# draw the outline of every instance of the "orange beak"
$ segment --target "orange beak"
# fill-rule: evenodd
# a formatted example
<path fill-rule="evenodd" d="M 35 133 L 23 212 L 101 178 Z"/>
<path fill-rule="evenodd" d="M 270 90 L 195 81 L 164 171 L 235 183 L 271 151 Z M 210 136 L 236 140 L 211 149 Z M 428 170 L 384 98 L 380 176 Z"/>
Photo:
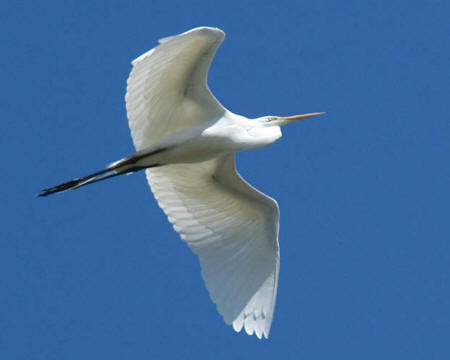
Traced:
<path fill-rule="evenodd" d="M 296 115 L 285 117 L 280 117 L 280 120 L 287 121 L 294 121 L 312 117 L 317 116 L 319 116 L 325 114 L 325 112 L 318 112 L 314 113 L 310 113 L 298 115 Z"/>

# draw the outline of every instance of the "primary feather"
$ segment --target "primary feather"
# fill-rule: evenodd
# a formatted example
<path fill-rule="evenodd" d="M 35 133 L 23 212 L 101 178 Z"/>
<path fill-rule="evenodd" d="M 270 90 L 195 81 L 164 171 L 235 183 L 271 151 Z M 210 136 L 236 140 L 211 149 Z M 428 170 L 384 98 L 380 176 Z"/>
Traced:
<path fill-rule="evenodd" d="M 147 178 L 157 201 L 180 236 L 199 257 L 203 277 L 212 300 L 227 324 L 232 324 L 237 332 L 244 326 L 247 333 L 268 337 L 272 320 L 276 295 L 279 263 L 278 230 L 279 209 L 276 202 L 258 191 L 245 182 L 236 171 L 233 154 L 224 157 L 195 164 L 176 164 L 147 170 Z"/>
<path fill-rule="evenodd" d="M 226 110 L 214 97 L 207 86 L 207 73 L 211 62 L 217 49 L 223 40 L 225 35 L 221 30 L 212 28 L 196 28 L 180 35 L 160 40 L 161 44 L 153 49 L 143 54 L 132 62 L 133 67 L 127 82 L 126 104 L 128 118 L 133 140 L 137 150 L 145 148 L 162 138 L 192 127 L 212 119 L 221 117 Z"/>

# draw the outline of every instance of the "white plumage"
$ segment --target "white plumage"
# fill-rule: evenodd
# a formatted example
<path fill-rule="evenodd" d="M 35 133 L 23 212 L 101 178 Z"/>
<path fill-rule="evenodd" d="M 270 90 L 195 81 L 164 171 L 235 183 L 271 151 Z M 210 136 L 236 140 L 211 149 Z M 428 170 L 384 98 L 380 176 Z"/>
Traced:
<path fill-rule="evenodd" d="M 212 300 L 227 324 L 233 324 L 235 331 L 240 331 L 243 325 L 248 334 L 255 332 L 258 337 L 268 336 L 272 319 L 276 296 L 279 256 L 277 236 L 279 212 L 276 202 L 248 185 L 235 170 L 234 155 L 229 155 L 195 164 L 178 164 L 147 170 L 147 177 L 157 201 L 181 237 L 199 257 L 203 277 Z"/>
<path fill-rule="evenodd" d="M 203 277 L 212 300 L 227 324 L 233 324 L 235 331 L 240 331 L 243 326 L 248 334 L 255 332 L 259 338 L 269 335 L 276 295 L 278 274 L 279 254 L 277 237 L 279 212 L 276 202 L 250 186 L 236 172 L 233 154 L 226 154 L 213 159 L 193 164 L 175 164 L 147 170 L 147 178 L 157 201 L 180 236 L 199 257 Z M 180 35 L 160 40 L 160 45 L 134 60 L 127 87 L 126 102 L 130 128 L 137 151 L 150 146 L 162 138 L 222 117 L 227 110 L 212 96 L 206 82 L 209 66 L 217 49 L 224 38 L 224 34 L 220 29 L 206 28 L 197 28 Z"/>
<path fill-rule="evenodd" d="M 235 169 L 235 151 L 262 148 L 281 138 L 280 126 L 292 121 L 322 114 L 314 113 L 287 117 L 267 116 L 251 120 L 228 111 L 214 98 L 207 85 L 207 73 L 215 53 L 226 35 L 218 28 L 199 27 L 181 34 L 160 40 L 160 45 L 135 59 L 127 84 L 126 105 L 132 137 L 137 152 L 112 164 L 105 170 L 43 190 L 40 196 L 76 188 L 114 176 L 146 169 L 147 178 L 156 199 L 177 232 L 199 258 L 203 278 L 212 300 L 227 324 L 231 324 L 237 332 L 244 328 L 248 334 L 268 337 L 272 321 L 276 297 L 279 266 L 279 247 L 278 243 L 279 211 L 276 201 L 255 189 L 243 180 Z"/>
<path fill-rule="evenodd" d="M 201 124 L 214 119 L 218 119 L 227 111 L 212 95 L 206 83 L 209 66 L 217 49 L 224 38 L 225 34 L 220 29 L 204 28 L 197 28 L 180 35 L 167 38 L 160 40 L 160 45 L 140 56 L 132 62 L 133 66 L 127 84 L 126 104 L 130 127 L 134 143 L 138 151 L 165 137 Z"/>

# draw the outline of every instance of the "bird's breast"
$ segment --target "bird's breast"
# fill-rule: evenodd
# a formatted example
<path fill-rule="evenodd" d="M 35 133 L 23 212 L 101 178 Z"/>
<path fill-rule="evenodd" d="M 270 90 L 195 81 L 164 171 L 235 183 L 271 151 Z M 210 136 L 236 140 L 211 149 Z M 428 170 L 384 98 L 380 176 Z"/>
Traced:
<path fill-rule="evenodd" d="M 263 127 L 246 127 L 239 124 L 226 123 L 212 126 L 202 130 L 195 135 L 184 138 L 174 138 L 167 141 L 170 145 L 167 150 L 158 154 L 158 161 L 160 164 L 183 163 L 189 163 L 205 161 L 227 153 L 260 148 L 270 145 L 281 137 L 281 132 L 279 126 Z"/>

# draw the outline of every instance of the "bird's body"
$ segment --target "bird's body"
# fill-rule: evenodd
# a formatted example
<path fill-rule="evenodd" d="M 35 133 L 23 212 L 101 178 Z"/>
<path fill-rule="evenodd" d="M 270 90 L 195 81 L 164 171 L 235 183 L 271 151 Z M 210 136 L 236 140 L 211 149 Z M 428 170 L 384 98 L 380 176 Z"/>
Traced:
<path fill-rule="evenodd" d="M 270 145 L 281 137 L 281 131 L 279 127 L 272 126 L 265 128 L 255 127 L 256 122 L 230 112 L 226 112 L 220 119 L 207 122 L 203 124 L 165 137 L 148 147 L 141 150 L 139 153 L 142 157 L 134 164 L 144 168 L 161 164 L 194 163 L 212 159 L 219 156 L 229 154 L 238 151 L 256 149 Z"/>
<path fill-rule="evenodd" d="M 199 257 L 203 277 L 211 297 L 225 321 L 238 331 L 244 328 L 248 334 L 268 337 L 276 298 L 279 263 L 278 231 L 279 225 L 279 211 L 276 201 L 258 191 L 245 182 L 235 170 L 235 152 L 260 148 L 271 144 L 281 137 L 280 126 L 291 121 L 321 114 L 315 113 L 285 117 L 269 116 L 253 119 L 234 114 L 223 107 L 210 92 L 206 82 L 209 66 L 217 49 L 225 36 L 221 29 L 200 27 L 179 35 L 160 40 L 161 44 L 133 61 L 133 68 L 127 83 L 126 105 L 132 137 L 137 152 L 112 164 L 102 171 L 46 189 L 39 196 L 45 196 L 53 193 L 76 188 L 114 176 L 146 169 L 147 178 L 157 201 L 180 236 Z"/>

